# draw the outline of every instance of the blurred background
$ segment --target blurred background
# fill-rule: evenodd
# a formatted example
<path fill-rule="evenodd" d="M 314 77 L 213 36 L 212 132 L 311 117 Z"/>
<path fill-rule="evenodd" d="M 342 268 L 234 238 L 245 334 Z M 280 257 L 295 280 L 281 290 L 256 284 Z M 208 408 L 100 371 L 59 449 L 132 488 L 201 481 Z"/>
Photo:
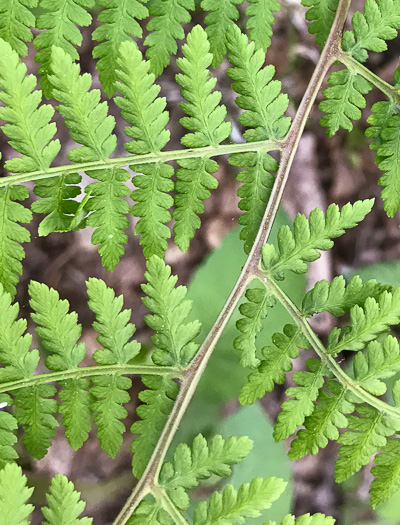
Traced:
<path fill-rule="evenodd" d="M 338 445 L 330 445 L 316 456 L 310 456 L 291 464 L 286 457 L 287 444 L 274 444 L 272 426 L 291 380 L 289 374 L 286 384 L 278 387 L 257 405 L 241 408 L 236 400 L 247 373 L 240 366 L 232 344 L 236 334 L 235 315 L 224 334 L 177 436 L 178 440 L 191 440 L 199 431 L 208 436 L 220 431 L 223 435 L 246 434 L 256 441 L 253 452 L 234 472 L 231 482 L 237 485 L 258 475 L 283 477 L 289 482 L 288 490 L 278 503 L 260 519 L 250 521 L 256 525 L 264 523 L 266 519 L 278 520 L 290 510 L 298 514 L 321 512 L 335 516 L 339 525 L 375 523 L 381 525 L 400 524 L 400 507 L 395 497 L 376 513 L 368 507 L 368 489 L 371 476 L 368 466 L 343 487 L 333 483 L 333 468 Z M 400 285 L 400 243 L 399 216 L 389 220 L 384 212 L 377 183 L 380 174 L 363 133 L 371 105 L 384 97 L 374 89 L 367 98 L 367 108 L 351 133 L 341 132 L 329 140 L 319 122 L 321 115 L 316 104 L 301 140 L 277 221 L 278 225 L 290 222 L 297 212 L 307 213 L 318 205 L 324 209 L 333 201 L 341 205 L 358 199 L 376 197 L 376 203 L 372 212 L 360 226 L 337 241 L 333 250 L 311 265 L 307 276 L 287 279 L 284 286 L 295 301 L 318 280 L 359 272 L 366 278 L 374 277 L 388 284 Z M 114 273 L 107 272 L 101 265 L 97 250 L 90 242 L 92 232 L 89 227 L 81 231 L 38 237 L 37 229 L 40 218 L 36 215 L 29 227 L 33 241 L 25 247 L 24 272 L 18 288 L 18 299 L 25 315 L 29 311 L 27 285 L 31 278 L 56 288 L 78 313 L 83 329 L 83 337 L 90 354 L 98 347 L 92 327 L 93 317 L 87 306 L 85 282 L 90 275 L 101 278 L 119 294 L 124 294 L 126 308 L 131 308 L 137 337 L 148 350 L 151 346 L 150 332 L 142 320 L 146 311 L 141 300 L 141 287 L 145 263 L 131 217 L 126 252 Z M 218 173 L 219 187 L 207 202 L 201 228 L 186 254 L 171 243 L 165 259 L 179 277 L 179 283 L 188 285 L 190 297 L 194 300 L 193 316 L 203 321 L 203 336 L 211 326 L 230 291 L 245 259 L 237 222 L 239 216 L 236 179 L 237 172 L 222 156 Z M 31 483 L 37 487 L 34 497 L 37 504 L 44 504 L 44 496 L 50 477 L 60 472 L 73 480 L 87 502 L 86 514 L 94 516 L 95 525 L 111 524 L 133 486 L 129 446 L 132 436 L 128 430 L 136 418 L 137 394 L 143 387 L 136 379 L 129 405 L 124 446 L 114 461 L 101 451 L 94 434 L 76 454 L 59 431 L 47 456 L 41 461 L 31 461 L 21 449 L 22 460 Z M 293 117 L 318 59 L 319 51 L 307 29 L 305 10 L 297 0 L 281 0 L 281 12 L 277 14 L 271 46 L 267 52 L 266 64 L 275 64 L 276 73 L 290 99 L 289 115 Z M 179 107 L 180 93 L 174 79 L 177 69 L 173 62 L 158 80 L 169 104 L 171 138 L 168 149 L 179 149 L 183 129 L 179 124 L 182 113 Z M 215 72 L 233 128 L 232 140 L 241 141 L 243 130 L 237 122 L 238 111 L 226 72 L 229 66 L 226 59 Z M 389 43 L 389 51 L 378 56 L 372 53 L 367 66 L 389 83 L 399 62 L 400 42 L 398 38 Z M 100 87 L 93 59 L 91 34 L 97 22 L 83 30 L 84 42 L 80 50 L 82 71 L 92 73 L 94 87 Z M 277 307 L 265 321 L 265 327 L 257 341 L 259 348 L 269 344 L 272 336 L 288 319 Z M 74 146 L 61 120 L 56 116 L 63 151 L 57 159 L 59 165 L 67 163 L 66 152 Z M 313 326 L 324 341 L 333 325 L 331 316 L 321 315 L 313 320 Z M 124 125 L 117 108 L 111 99 L 110 111 L 116 118 L 119 147 L 115 155 L 123 155 Z M 26 61 L 29 72 L 37 73 L 32 45 Z M 0 134 L 3 162 L 12 155 L 4 136 Z M 203 22 L 204 15 L 199 9 L 193 16 L 192 25 Z M 194 500 L 208 494 L 213 486 L 202 489 L 193 495 Z M 304 369 L 304 360 L 301 356 L 295 363 L 295 370 Z M 352 10 L 362 9 L 364 1 L 353 1 Z M 243 26 L 247 1 L 239 9 Z M 83 177 L 82 187 L 90 181 Z"/>

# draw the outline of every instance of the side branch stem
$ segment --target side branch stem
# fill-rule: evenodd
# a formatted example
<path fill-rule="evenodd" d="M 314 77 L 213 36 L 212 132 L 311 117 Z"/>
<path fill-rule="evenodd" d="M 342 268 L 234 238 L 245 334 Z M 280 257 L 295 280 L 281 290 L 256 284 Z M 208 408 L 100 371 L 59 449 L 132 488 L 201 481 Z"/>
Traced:
<path fill-rule="evenodd" d="M 198 384 L 209 360 L 226 325 L 247 286 L 257 273 L 262 247 L 268 239 L 282 196 L 283 192 L 298 145 L 308 117 L 324 78 L 331 65 L 336 59 L 338 53 L 343 27 L 346 20 L 351 0 L 340 0 L 332 27 L 323 51 L 292 124 L 287 137 L 281 144 L 282 152 L 280 166 L 258 234 L 244 266 L 234 287 L 226 303 L 196 356 L 188 369 L 182 382 L 179 394 L 153 454 L 144 473 L 116 519 L 113 525 L 125 525 L 128 520 L 140 502 L 144 487 L 148 486 L 152 487 L 156 484 L 161 467 L 168 449 L 195 392 Z"/>

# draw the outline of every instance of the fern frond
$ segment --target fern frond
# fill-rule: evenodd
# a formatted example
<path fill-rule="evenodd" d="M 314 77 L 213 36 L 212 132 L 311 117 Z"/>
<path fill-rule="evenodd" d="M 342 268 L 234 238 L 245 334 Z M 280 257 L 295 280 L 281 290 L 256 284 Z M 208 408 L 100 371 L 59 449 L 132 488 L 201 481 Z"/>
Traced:
<path fill-rule="evenodd" d="M 45 520 L 42 525 L 91 525 L 93 520 L 87 517 L 79 518 L 85 508 L 85 503 L 80 498 L 80 493 L 74 490 L 74 485 L 64 476 L 58 473 L 52 480 L 46 497 L 49 506 L 41 508 Z"/>
<path fill-rule="evenodd" d="M 53 87 L 49 77 L 53 72 L 52 65 L 52 47 L 56 46 L 63 49 L 65 53 L 71 56 L 72 61 L 78 60 L 79 56 L 74 46 L 82 44 L 82 35 L 77 26 L 85 27 L 90 25 L 92 18 L 88 11 L 89 9 L 93 8 L 95 4 L 95 0 L 40 0 L 39 6 L 43 12 L 37 19 L 36 26 L 38 29 L 45 30 L 35 37 L 34 42 L 34 47 L 39 50 L 35 57 L 35 61 L 40 64 L 38 72 L 41 76 L 40 84 L 44 94 L 49 99 L 52 95 L 52 91 Z"/>
<path fill-rule="evenodd" d="M 133 453 L 132 465 L 133 469 L 133 474 L 139 479 L 144 471 L 155 447 L 161 434 L 178 393 L 178 385 L 171 379 L 159 376 L 142 376 L 142 382 L 149 388 L 143 391 L 139 394 L 139 398 L 144 404 L 138 407 L 137 413 L 141 420 L 137 421 L 132 425 L 131 430 L 137 436 L 131 444 L 131 449 Z"/>
<path fill-rule="evenodd" d="M 370 469 L 375 478 L 371 484 L 370 491 L 372 508 L 376 508 L 381 503 L 386 500 L 396 492 L 400 487 L 400 439 L 396 438 L 387 439 L 387 444 L 380 453 L 374 457 L 375 466 Z"/>
<path fill-rule="evenodd" d="M 308 29 L 310 34 L 314 34 L 316 35 L 315 39 L 317 44 L 323 47 L 326 41 L 333 23 L 338 4 L 338 0 L 302 0 L 302 5 L 309 8 L 306 14 L 306 19 L 311 22 Z"/>
<path fill-rule="evenodd" d="M 357 351 L 362 349 L 379 334 L 387 330 L 390 325 L 397 324 L 400 320 L 400 287 L 392 293 L 385 291 L 381 294 L 377 300 L 371 297 L 367 299 L 363 307 L 357 306 L 352 307 L 350 311 L 350 323 L 348 327 L 342 331 L 336 328 L 333 329 L 329 337 L 327 350 L 330 354 L 335 355 L 344 350 L 348 350 Z"/>
<path fill-rule="evenodd" d="M 146 37 L 144 44 L 150 47 L 146 52 L 146 56 L 151 65 L 151 71 L 157 76 L 161 74 L 165 67 L 169 65 L 171 55 L 176 55 L 178 48 L 176 40 L 184 38 L 184 31 L 182 25 L 190 22 L 191 18 L 189 11 L 195 9 L 195 4 L 194 0 L 154 0 L 149 7 L 149 11 L 153 18 L 148 22 L 147 29 L 152 32 Z"/>
<path fill-rule="evenodd" d="M 2 468 L 8 463 L 15 461 L 18 457 L 18 455 L 14 448 L 14 446 L 18 440 L 15 433 L 18 427 L 17 419 L 11 414 L 2 410 L 0 413 L 0 468 Z M 3 407 L 12 404 L 11 398 L 6 394 L 0 394 L 0 402 Z"/>
<path fill-rule="evenodd" d="M 318 359 L 310 358 L 305 362 L 309 371 L 294 372 L 293 379 L 299 386 L 291 387 L 286 391 L 286 395 L 295 399 L 286 401 L 282 404 L 280 413 L 278 416 L 276 425 L 274 429 L 274 437 L 277 441 L 281 441 L 285 439 L 295 432 L 298 426 L 302 425 L 306 417 L 312 415 L 314 408 L 314 404 L 324 383 L 324 378 L 325 368 L 322 362 Z"/>
<path fill-rule="evenodd" d="M 391 40 L 395 38 L 400 27 L 400 2 L 397 0 L 366 0 L 364 10 L 364 14 L 358 11 L 353 15 L 352 22 L 354 32 L 346 31 L 343 36 L 342 43 L 343 49 L 348 52 L 360 62 L 366 61 L 368 57 L 368 51 L 382 52 L 387 49 L 386 41 Z"/>
<path fill-rule="evenodd" d="M 30 42 L 33 37 L 30 27 L 35 27 L 36 19 L 31 9 L 37 7 L 38 0 L 0 0 L 0 38 L 9 43 L 13 49 L 21 56 L 25 57 L 28 53 L 26 42 Z"/>
<path fill-rule="evenodd" d="M 237 492 L 230 484 L 223 490 L 222 494 L 215 492 L 211 497 L 210 502 L 202 502 L 195 508 L 193 525 L 215 525 L 240 524 L 246 522 L 245 518 L 257 517 L 261 515 L 261 511 L 269 508 L 272 504 L 282 493 L 286 485 L 284 481 L 278 478 L 256 478 L 250 483 L 244 483 Z"/>
<path fill-rule="evenodd" d="M 36 332 L 41 337 L 43 346 L 50 354 L 46 360 L 46 366 L 51 370 L 59 371 L 64 370 L 71 370 L 77 368 L 85 356 L 86 351 L 84 343 L 78 343 L 82 331 L 81 327 L 77 322 L 77 316 L 75 312 L 69 313 L 69 303 L 65 300 L 60 300 L 59 295 L 55 290 L 47 287 L 46 285 L 31 281 L 29 288 L 31 299 L 30 304 L 33 311 L 31 315 L 33 321 L 37 323 Z M 88 392 L 89 380 L 82 378 L 78 379 L 72 379 L 62 382 L 63 388 L 58 395 L 63 402 L 60 407 L 60 411 L 63 415 L 63 424 L 66 430 L 66 435 L 71 446 L 76 450 L 80 448 L 87 439 L 90 428 L 91 411 L 90 406 L 90 396 Z"/>
<path fill-rule="evenodd" d="M 289 226 L 284 225 L 278 231 L 278 248 L 268 243 L 262 248 L 262 268 L 279 279 L 283 278 L 282 271 L 289 270 L 295 273 L 305 273 L 308 269 L 306 262 L 310 262 L 320 258 L 320 253 L 316 250 L 329 250 L 334 244 L 332 240 L 344 234 L 346 229 L 354 228 L 370 211 L 373 205 L 374 199 L 369 199 L 362 201 L 357 201 L 353 205 L 349 203 L 343 206 L 341 211 L 336 204 L 331 204 L 328 208 L 325 216 L 319 208 L 312 210 L 308 220 L 303 214 L 298 214 L 295 219 L 292 232 Z"/>
<path fill-rule="evenodd" d="M 159 366 L 183 366 L 190 362 L 197 350 L 199 345 L 193 341 L 200 332 L 201 325 L 199 321 L 184 323 L 192 308 L 192 301 L 185 299 L 187 288 L 183 286 L 175 287 L 177 276 L 171 276 L 171 268 L 167 265 L 157 256 L 153 256 L 148 261 L 145 276 L 148 282 L 142 285 L 142 290 L 148 295 L 142 299 L 146 307 L 154 314 L 145 315 L 145 321 L 151 329 L 155 330 L 156 334 L 152 337 L 156 350 L 152 356 L 153 362 Z"/>
<path fill-rule="evenodd" d="M 106 286 L 104 282 L 98 279 L 90 278 L 87 284 L 89 299 L 89 306 L 96 315 L 96 319 L 93 326 L 99 335 L 97 340 L 104 348 L 95 352 L 92 358 L 101 365 L 120 364 L 125 364 L 139 354 L 141 344 L 130 340 L 135 332 L 135 326 L 129 322 L 131 310 L 122 310 L 123 296 L 116 297 L 114 291 Z M 131 396 L 126 392 L 132 385 L 130 378 L 106 375 L 92 378 L 95 387 L 90 390 L 96 400 L 93 406 L 96 413 L 94 421 L 98 428 L 98 435 L 102 447 L 112 458 L 116 455 L 120 448 L 125 427 L 121 420 L 126 418 L 128 412 L 122 405 L 128 402 Z"/>
<path fill-rule="evenodd" d="M 346 480 L 361 469 L 361 467 L 369 463 L 371 455 L 384 448 L 387 442 L 386 437 L 394 434 L 396 429 L 393 426 L 393 422 L 376 409 L 368 405 L 357 405 L 358 416 L 353 415 L 348 417 L 348 431 L 342 434 L 338 440 L 342 445 L 339 449 L 338 454 L 339 456 L 335 465 L 335 481 L 342 482 Z"/>
<path fill-rule="evenodd" d="M 210 478 L 212 474 L 225 478 L 231 474 L 231 466 L 240 462 L 248 455 L 252 448 L 252 441 L 246 437 L 231 437 L 225 440 L 220 436 L 215 436 L 209 443 L 200 433 L 193 441 L 192 447 L 182 443 L 176 448 L 172 462 L 164 463 L 160 473 L 160 485 L 164 487 L 174 504 L 181 510 L 185 510 L 189 507 L 190 501 L 186 490 L 191 490 L 199 486 L 202 480 Z"/>
<path fill-rule="evenodd" d="M 25 254 L 21 243 L 30 241 L 30 234 L 28 230 L 19 223 L 29 223 L 32 218 L 32 214 L 30 210 L 26 208 L 17 201 L 24 201 L 29 195 L 29 191 L 26 187 L 17 185 L 0 188 L 0 238 L 2 241 L 2 246 L 0 250 L 0 283 L 9 294 L 14 297 L 16 293 L 16 286 L 18 282 L 18 275 L 22 273 L 22 266 L 21 262 Z"/>
<path fill-rule="evenodd" d="M 117 77 L 120 81 L 117 88 L 124 97 L 116 97 L 116 103 L 121 109 L 122 117 L 132 125 L 125 128 L 125 133 L 134 139 L 125 144 L 125 149 L 133 154 L 156 153 L 161 151 L 169 140 L 170 134 L 165 128 L 169 119 L 169 113 L 165 111 L 166 101 L 164 97 L 158 97 L 160 87 L 154 84 L 154 75 L 149 73 L 150 63 L 144 60 L 136 44 L 131 42 L 125 42 L 121 45 L 118 63 Z M 150 165 L 134 166 L 134 170 L 144 174 L 134 176 L 133 182 L 137 188 L 130 197 L 138 203 L 133 206 L 131 213 L 135 216 L 140 218 L 136 226 L 136 234 L 142 234 L 140 242 L 144 248 L 144 253 L 147 258 L 155 254 L 163 258 L 167 245 L 167 239 L 171 236 L 170 231 L 166 224 L 170 221 L 171 216 L 168 210 L 173 204 L 173 200 L 170 194 L 174 186 L 171 178 L 174 172 L 171 166 L 160 163 Z"/>
<path fill-rule="evenodd" d="M 341 128 L 351 131 L 353 127 L 351 120 L 359 120 L 361 117 L 361 109 L 366 107 L 365 95 L 371 91 L 372 87 L 371 83 L 356 73 L 347 69 L 344 69 L 331 73 L 328 79 L 329 87 L 324 90 L 323 94 L 325 98 L 319 105 L 319 109 L 326 114 L 320 120 L 321 125 L 326 127 L 328 137 L 331 137 Z"/>
<path fill-rule="evenodd" d="M 115 68 L 115 64 L 119 56 L 121 44 L 125 41 L 130 41 L 132 37 L 142 37 L 142 30 L 137 20 L 145 19 L 148 15 L 148 8 L 144 5 L 148 0 L 100 0 L 99 5 L 105 9 L 99 14 L 98 20 L 104 24 L 96 28 L 92 35 L 93 40 L 100 42 L 93 50 L 93 57 L 100 59 L 97 63 L 96 67 L 99 72 L 99 77 L 104 91 L 110 97 L 114 94 L 116 87 L 117 76 Z"/>
<path fill-rule="evenodd" d="M 323 280 L 317 282 L 314 287 L 306 293 L 302 303 L 302 314 L 307 317 L 325 311 L 330 313 L 336 317 L 340 317 L 350 310 L 354 305 L 363 306 L 368 297 L 379 298 L 383 291 L 390 290 L 389 286 L 383 285 L 372 279 L 363 283 L 359 276 L 354 276 L 347 285 L 343 276 L 337 276 L 330 282 Z"/>
<path fill-rule="evenodd" d="M 179 105 L 188 116 L 181 119 L 181 124 L 187 129 L 194 133 L 185 134 L 181 141 L 188 148 L 210 146 L 217 146 L 231 134 L 231 123 L 224 121 L 227 113 L 225 106 L 220 104 L 221 93 L 213 90 L 216 83 L 216 78 L 211 77 L 208 68 L 212 60 L 207 34 L 201 26 L 195 26 L 187 38 L 187 42 L 182 49 L 184 58 L 177 60 L 177 65 L 183 73 L 176 76 L 176 80 L 181 86 L 182 97 L 187 101 Z M 218 164 L 214 161 L 206 158 L 177 161 L 181 167 L 177 172 L 176 195 L 175 199 L 176 209 L 173 214 L 176 223 L 174 227 L 175 239 L 176 244 L 184 251 L 188 249 L 190 241 L 193 237 L 196 229 L 200 227 L 200 220 L 197 215 L 204 213 L 204 200 L 210 197 L 209 190 L 217 188 L 218 182 L 211 174 L 218 170 Z"/>
<path fill-rule="evenodd" d="M 370 125 L 365 132 L 366 137 L 373 139 L 372 143 L 369 146 L 371 150 L 378 150 L 383 143 L 382 133 L 386 128 L 391 117 L 400 114 L 400 110 L 397 106 L 394 101 L 380 101 L 373 105 L 371 109 L 372 114 L 368 117 L 367 121 Z M 377 153 L 376 162 L 379 165 L 381 158 Z"/>
<path fill-rule="evenodd" d="M 258 399 L 264 397 L 265 394 L 272 391 L 275 384 L 284 384 L 286 373 L 292 369 L 292 360 L 299 356 L 299 347 L 304 348 L 308 348 L 308 344 L 302 336 L 299 328 L 289 324 L 284 326 L 283 333 L 275 333 L 272 338 L 273 346 L 267 346 L 262 349 L 263 358 L 258 369 L 250 374 L 247 382 L 242 388 L 239 400 L 242 405 L 246 405 L 254 403 Z"/>
<path fill-rule="evenodd" d="M 74 162 L 107 160 L 116 147 L 116 137 L 112 133 L 115 122 L 113 117 L 107 115 L 107 103 L 100 103 L 100 90 L 89 91 L 91 77 L 88 73 L 81 76 L 79 66 L 73 62 L 71 57 L 60 48 L 53 48 L 52 61 L 52 68 L 53 74 L 49 77 L 53 87 L 53 97 L 62 104 L 57 108 L 65 119 L 70 130 L 71 138 L 84 146 L 70 150 L 67 157 Z M 119 168 L 90 171 L 91 176 L 99 181 L 91 184 L 85 189 L 94 196 L 87 202 L 87 210 L 94 212 L 87 218 L 87 224 L 92 227 L 97 228 L 92 237 L 93 244 L 100 244 L 99 250 L 103 263 L 108 270 L 113 270 L 124 252 L 123 244 L 127 241 L 127 236 L 123 231 L 128 225 L 128 220 L 125 215 L 129 209 L 127 202 L 121 198 L 130 193 L 124 183 L 128 179 L 128 174 Z"/>
<path fill-rule="evenodd" d="M 234 25 L 234 21 L 238 20 L 239 14 L 237 6 L 242 4 L 244 0 L 223 0 L 216 2 L 213 0 L 202 0 L 201 6 L 204 11 L 211 11 L 205 16 L 206 29 L 210 46 L 211 52 L 213 56 L 212 63 L 212 67 L 215 68 L 221 63 L 227 51 L 227 39 L 228 29 Z"/>
<path fill-rule="evenodd" d="M 265 55 L 261 49 L 256 50 L 253 42 L 249 43 L 247 38 L 235 25 L 228 30 L 227 43 L 229 51 L 229 60 L 234 67 L 227 71 L 228 75 L 234 80 L 232 87 L 240 96 L 235 99 L 241 109 L 245 110 L 239 117 L 239 122 L 245 127 L 250 128 L 245 131 L 244 138 L 249 142 L 279 138 L 284 137 L 290 127 L 290 118 L 283 116 L 288 106 L 288 96 L 281 93 L 281 82 L 272 79 L 276 69 L 271 65 L 264 67 Z M 245 252 L 249 252 L 256 236 L 274 183 L 274 178 L 271 173 L 277 171 L 279 163 L 266 152 L 234 154 L 228 158 L 231 165 L 249 168 L 239 173 L 238 180 L 244 184 L 238 191 L 238 195 L 241 199 L 239 205 L 244 212 L 238 222 L 243 226 L 241 237 L 245 242 Z"/>
<path fill-rule="evenodd" d="M 320 513 L 318 513 L 313 515 L 305 514 L 301 516 L 296 519 L 294 515 L 286 515 L 281 521 L 280 525 L 335 525 L 335 519 Z M 276 525 L 276 522 L 268 521 L 264 525 Z"/>
<path fill-rule="evenodd" d="M 265 54 L 271 42 L 272 30 L 271 26 L 275 23 L 273 12 L 280 12 L 280 6 L 277 0 L 249 0 L 250 5 L 246 8 L 246 15 L 248 16 L 247 25 L 247 29 L 250 30 L 250 38 L 255 44 L 256 49 L 262 49 Z"/>
<path fill-rule="evenodd" d="M 27 477 L 23 475 L 21 467 L 14 464 L 9 464 L 0 470 L 0 512 L 4 523 L 16 525 L 28 525 L 30 522 L 29 517 L 34 509 L 32 505 L 27 503 L 32 494 L 34 489 L 27 486 Z"/>
<path fill-rule="evenodd" d="M 317 454 L 320 448 L 325 448 L 329 440 L 337 440 L 339 437 L 339 428 L 347 428 L 349 419 L 344 416 L 354 411 L 354 405 L 345 398 L 346 390 L 339 382 L 331 380 L 325 384 L 326 390 L 321 389 L 318 396 L 318 400 L 320 404 L 316 404 L 311 415 L 306 417 L 303 424 L 305 428 L 298 431 L 296 439 L 292 441 L 290 450 L 288 454 L 290 459 L 295 460 L 302 458 L 308 453 Z"/>
<path fill-rule="evenodd" d="M 268 310 L 275 305 L 275 299 L 269 295 L 264 285 L 262 288 L 251 288 L 246 291 L 245 296 L 247 301 L 240 305 L 239 310 L 243 317 L 237 321 L 236 326 L 241 333 L 234 341 L 234 347 L 240 352 L 240 361 L 243 367 L 247 367 L 256 368 L 260 362 L 256 355 L 256 347 L 255 342 L 257 334 L 262 330 L 262 322 L 268 314 Z"/>

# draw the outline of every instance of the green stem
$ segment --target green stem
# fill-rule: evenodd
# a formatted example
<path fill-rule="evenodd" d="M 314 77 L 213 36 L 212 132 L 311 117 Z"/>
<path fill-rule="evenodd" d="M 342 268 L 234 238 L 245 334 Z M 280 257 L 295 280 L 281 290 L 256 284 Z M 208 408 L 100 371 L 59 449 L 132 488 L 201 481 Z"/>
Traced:
<path fill-rule="evenodd" d="M 337 58 L 340 62 L 353 72 L 358 74 L 367 80 L 377 88 L 383 93 L 392 101 L 397 105 L 400 105 L 400 94 L 393 85 L 386 82 L 363 65 L 350 55 L 343 51 L 339 51 Z"/>
<path fill-rule="evenodd" d="M 161 502 L 163 507 L 173 519 L 175 525 L 190 525 L 183 516 L 179 510 L 174 504 L 164 489 L 156 485 L 151 491 L 153 495 L 157 501 Z"/>
<path fill-rule="evenodd" d="M 40 384 L 48 383 L 57 381 L 58 382 L 70 379 L 78 379 L 84 377 L 90 377 L 110 374 L 115 375 L 155 375 L 166 376 L 179 379 L 183 377 L 185 371 L 172 367 L 160 367 L 152 365 L 131 365 L 115 364 L 117 365 L 80 367 L 72 370 L 52 372 L 37 375 L 27 378 L 0 384 L 0 393 L 12 391 Z"/>
<path fill-rule="evenodd" d="M 365 390 L 345 373 L 331 355 L 327 351 L 307 321 L 302 315 L 299 309 L 268 274 L 260 270 L 258 276 L 268 289 L 284 307 L 291 316 L 323 363 L 335 376 L 343 385 L 346 389 L 356 395 L 359 399 L 380 411 L 397 418 L 400 418 L 400 409 L 390 405 L 374 396 Z"/>
<path fill-rule="evenodd" d="M 213 146 L 208 146 L 200 148 L 185 149 L 146 154 L 142 155 L 126 156 L 98 161 L 80 163 L 49 168 L 47 171 L 36 171 L 28 173 L 17 174 L 0 178 L 0 187 L 6 186 L 12 184 L 17 184 L 57 177 L 68 174 L 78 172 L 89 172 L 95 170 L 129 166 L 133 167 L 140 164 L 150 164 L 160 162 L 166 162 L 184 159 L 193 158 L 210 157 L 236 153 L 282 150 L 281 149 L 282 140 L 277 139 L 268 141 L 254 142 Z"/>

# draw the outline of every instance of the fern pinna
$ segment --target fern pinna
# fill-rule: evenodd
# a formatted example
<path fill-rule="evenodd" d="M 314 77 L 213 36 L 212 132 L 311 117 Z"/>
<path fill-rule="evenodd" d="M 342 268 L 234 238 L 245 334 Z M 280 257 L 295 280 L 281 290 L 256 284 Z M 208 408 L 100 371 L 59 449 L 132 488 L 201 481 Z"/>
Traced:
<path fill-rule="evenodd" d="M 178 443 L 166 461 L 167 452 L 224 327 L 240 301 L 237 335 L 231 345 L 249 376 L 240 393 L 240 403 L 250 405 L 284 382 L 296 359 L 307 355 L 306 370 L 296 370 L 273 432 L 277 442 L 293 436 L 288 455 L 293 461 L 317 452 L 331 440 L 340 444 L 334 478 L 342 483 L 374 459 L 371 504 L 375 507 L 400 489 L 400 381 L 400 347 L 390 328 L 400 322 L 400 290 L 356 276 L 348 282 L 341 276 L 317 282 L 298 305 L 280 286 L 289 272 L 301 274 L 348 229 L 356 227 L 372 209 L 373 199 L 313 210 L 308 217 L 298 214 L 292 226 L 281 227 L 275 244 L 267 241 L 306 121 L 331 64 L 341 64 L 330 75 L 319 106 L 328 136 L 351 129 L 369 103 L 366 95 L 375 87 L 388 99 L 371 106 L 365 133 L 375 151 L 385 211 L 392 218 L 400 207 L 400 67 L 395 72 L 392 86 L 366 67 L 369 52 L 383 53 L 400 28 L 399 0 L 366 0 L 363 12 L 353 13 L 350 30 L 344 31 L 350 0 L 303 0 L 310 31 L 322 53 L 296 116 L 272 66 L 265 64 L 275 18 L 281 7 L 277 0 L 151 0 L 0 0 L 0 119 L 12 153 L 3 166 L 10 173 L 0 179 L 0 435 L 0 514 L 5 524 L 28 524 L 33 510 L 31 485 L 18 463 L 22 444 L 33 459 L 44 458 L 61 423 L 70 446 L 77 451 L 88 439 L 93 424 L 101 448 L 112 458 L 117 455 L 127 434 L 131 442 L 132 471 L 138 482 L 113 524 L 189 524 L 202 525 L 243 523 L 263 515 L 286 487 L 280 478 L 257 478 L 236 488 L 221 481 L 251 452 L 252 441 L 244 436 L 195 436 L 191 443 Z M 135 341 L 131 313 L 105 281 L 91 276 L 87 281 L 87 295 L 99 348 L 87 352 L 77 315 L 52 287 L 33 281 L 29 283 L 30 315 L 36 334 L 31 334 L 15 300 L 24 258 L 23 243 L 29 242 L 33 214 L 40 214 L 39 237 L 90 227 L 104 267 L 113 272 L 124 254 L 131 214 L 146 263 L 143 303 L 149 312 L 144 319 L 153 333 L 151 350 Z M 234 289 L 209 334 L 200 342 L 201 324 L 190 319 L 192 303 L 164 260 L 170 245 L 187 252 L 200 225 L 206 202 L 218 188 L 218 157 L 224 155 L 237 172 L 241 234 L 247 258 Z M 42 511 L 45 525 L 90 524 L 92 519 L 83 515 L 86 507 L 74 485 L 60 474 L 52 479 Z M 171 64 L 181 96 L 180 130 L 171 129 L 168 107 L 158 77 Z M 276 304 L 282 305 L 293 319 L 274 334 L 269 345 L 260 348 L 256 341 Z M 234 123 L 214 69 L 224 64 L 241 114 Z M 340 319 L 324 344 L 311 327 L 309 318 L 324 311 Z M 91 29 L 98 79 L 79 64 L 79 47 Z M 282 517 L 281 525 L 332 525 L 334 519 L 320 514 Z M 223 489 L 190 510 L 190 492 L 204 483 L 216 483 Z M 56 134 L 63 121 L 75 146 L 67 152 L 69 164 L 57 165 L 61 144 Z M 143 383 L 136 419 L 128 430 L 128 405 L 137 375 Z M 108 111 L 115 104 L 126 123 L 124 144 L 118 144 L 114 118 Z M 38 64 L 37 76 L 28 73 L 24 60 L 30 50 Z M 171 135 L 181 137 L 182 149 L 169 149 Z M 29 198 L 28 182 L 34 182 L 32 208 L 21 204 Z M 190 23 L 200 12 L 204 13 L 204 27 Z M 237 144 L 232 129 L 239 129 L 243 136 Z M 352 369 L 340 364 L 351 355 Z M 122 145 L 128 154 L 116 156 Z"/>

